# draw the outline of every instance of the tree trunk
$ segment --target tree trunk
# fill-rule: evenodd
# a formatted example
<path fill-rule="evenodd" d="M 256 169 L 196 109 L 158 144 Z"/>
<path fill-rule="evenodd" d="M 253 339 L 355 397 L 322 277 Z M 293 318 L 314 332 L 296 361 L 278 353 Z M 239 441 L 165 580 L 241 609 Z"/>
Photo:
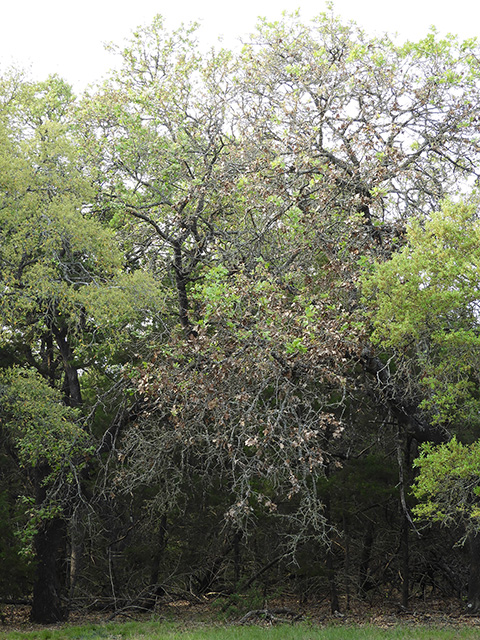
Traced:
<path fill-rule="evenodd" d="M 35 537 L 34 543 L 37 565 L 33 593 L 33 603 L 31 613 L 31 621 L 46 624 L 64 621 L 68 616 L 67 608 L 63 605 L 62 591 L 65 583 L 64 564 L 66 553 L 66 524 L 64 519 L 60 517 L 54 517 L 43 521 Z M 38 506 L 45 504 L 46 492 L 43 481 L 48 474 L 48 469 L 45 464 L 35 469 L 35 486 L 36 502 Z"/>
<path fill-rule="evenodd" d="M 71 517 L 68 530 L 70 546 L 70 562 L 68 579 L 69 587 L 69 591 L 68 602 L 71 603 L 74 598 L 78 580 L 83 564 L 84 544 L 85 532 L 83 527 L 82 518 L 85 514 L 80 513 L 75 510 Z"/>
<path fill-rule="evenodd" d="M 241 550 L 240 545 L 243 535 L 243 531 L 239 531 L 235 533 L 233 542 L 234 546 L 234 586 L 235 592 L 239 582 L 241 574 Z"/>
<path fill-rule="evenodd" d="M 67 329 L 58 329 L 55 325 L 52 329 L 63 362 L 64 374 L 65 375 L 63 389 L 65 397 L 65 404 L 72 407 L 79 407 L 82 403 L 82 396 L 77 367 L 73 366 L 74 356 L 73 351 L 67 339 Z"/>
<path fill-rule="evenodd" d="M 158 529 L 156 548 L 153 555 L 150 576 L 150 588 L 151 590 L 147 597 L 143 606 L 147 609 L 152 609 L 156 604 L 157 597 L 164 595 L 165 591 L 163 587 L 159 582 L 160 571 L 160 567 L 167 544 L 167 518 L 165 514 L 161 517 Z"/>
<path fill-rule="evenodd" d="M 329 532 L 328 537 L 328 545 L 326 551 L 326 571 L 329 585 L 330 597 L 330 602 L 331 612 L 335 613 L 340 611 L 340 608 L 338 594 L 336 583 L 335 560 L 333 549 L 333 541 Z M 328 525 L 330 525 L 331 519 L 330 496 L 328 491 L 325 500 L 325 515 Z"/>
<path fill-rule="evenodd" d="M 409 583 L 410 579 L 409 566 L 409 524 L 406 518 L 404 516 L 402 525 L 401 542 L 402 553 L 401 556 L 401 577 L 402 581 L 401 596 L 402 607 L 408 608 L 409 594 Z"/>
<path fill-rule="evenodd" d="M 350 579 L 351 581 L 350 568 L 351 564 L 350 559 L 350 534 L 349 519 L 344 510 L 343 517 L 343 527 L 345 538 L 345 556 L 344 560 L 345 582 L 345 594 L 346 602 L 345 607 L 348 612 L 350 609 Z"/>
<path fill-rule="evenodd" d="M 480 534 L 474 535 L 470 535 L 468 539 L 468 543 L 470 554 L 470 567 L 468 588 L 467 613 L 474 615 L 480 614 Z"/>
<path fill-rule="evenodd" d="M 178 298 L 179 310 L 179 316 L 180 322 L 187 336 L 191 336 L 192 330 L 188 314 L 189 310 L 189 304 L 187 290 L 186 288 L 187 282 L 186 276 L 183 270 L 183 265 L 182 250 L 180 244 L 176 243 L 174 246 L 174 256 L 173 265 Z"/>
<path fill-rule="evenodd" d="M 410 575 L 409 570 L 409 527 L 412 522 L 406 501 L 405 492 L 405 487 L 411 486 L 411 479 L 405 477 L 408 472 L 411 471 L 410 454 L 410 448 L 411 440 L 408 435 L 404 434 L 399 427 L 397 443 L 397 457 L 399 473 L 400 511 L 402 521 L 401 538 L 400 542 L 401 548 L 401 578 L 402 582 L 401 591 L 401 598 L 402 606 L 408 608 Z"/>
<path fill-rule="evenodd" d="M 45 523 L 36 536 L 35 547 L 37 561 L 36 576 L 33 592 L 33 603 L 31 613 L 31 621 L 46 624 L 67 620 L 68 612 L 62 601 L 63 573 L 61 569 L 64 560 L 63 553 L 65 551 L 66 529 L 63 518 L 53 518 Z"/>
<path fill-rule="evenodd" d="M 372 586 L 369 576 L 369 568 L 374 539 L 374 532 L 375 528 L 373 522 L 369 520 L 366 527 L 360 560 L 359 573 L 359 594 L 361 597 L 365 597 L 366 593 Z"/>

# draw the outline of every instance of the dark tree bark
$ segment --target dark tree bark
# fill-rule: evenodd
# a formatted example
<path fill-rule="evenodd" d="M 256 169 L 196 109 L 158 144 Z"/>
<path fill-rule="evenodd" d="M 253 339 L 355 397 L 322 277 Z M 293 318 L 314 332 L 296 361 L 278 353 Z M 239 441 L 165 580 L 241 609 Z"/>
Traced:
<path fill-rule="evenodd" d="M 359 573 L 359 593 L 361 596 L 365 596 L 371 585 L 369 579 L 369 568 L 374 539 L 374 523 L 369 519 L 365 533 L 364 538 L 360 560 Z"/>
<path fill-rule="evenodd" d="M 152 585 L 157 585 L 159 578 L 160 564 L 165 551 L 167 540 L 167 518 L 164 513 L 160 520 L 157 537 L 157 544 L 152 559 L 151 574 L 150 581 Z"/>
<path fill-rule="evenodd" d="M 167 544 L 167 518 L 165 514 L 161 517 L 158 529 L 156 547 L 152 559 L 150 578 L 151 591 L 148 596 L 143 606 L 147 609 L 152 609 L 156 603 L 156 598 L 165 594 L 165 590 L 161 584 L 159 584 L 160 568 L 161 561 L 164 555 Z"/>
<path fill-rule="evenodd" d="M 406 608 L 408 607 L 409 595 L 410 570 L 409 563 L 409 523 L 406 517 L 404 515 L 403 520 L 401 536 L 401 572 L 402 586 L 401 591 L 402 601 L 402 606 Z"/>
<path fill-rule="evenodd" d="M 348 612 L 350 609 L 350 582 L 351 578 L 350 571 L 351 562 L 350 557 L 350 532 L 349 519 L 347 515 L 344 510 L 343 517 L 343 527 L 345 538 L 345 555 L 344 560 L 345 582 L 345 598 L 346 600 L 345 607 Z"/>
<path fill-rule="evenodd" d="M 70 406 L 77 407 L 82 404 L 82 397 L 80 383 L 78 373 L 78 368 L 73 365 L 74 356 L 73 351 L 67 339 L 67 333 L 66 329 L 59 330 L 53 326 L 53 331 L 57 345 L 62 358 L 65 378 L 64 383 L 64 387 L 65 403 Z"/>
<path fill-rule="evenodd" d="M 68 612 L 63 603 L 62 593 L 65 582 L 65 566 L 67 533 L 65 520 L 59 516 L 44 521 L 35 537 L 34 546 L 37 561 L 36 574 L 33 591 L 33 601 L 31 613 L 31 621 L 43 624 L 48 624 L 63 621 L 68 617 Z M 47 465 L 41 465 L 34 470 L 36 504 L 40 506 L 46 501 L 46 490 L 43 482 L 49 471 Z"/>
<path fill-rule="evenodd" d="M 469 535 L 468 544 L 470 555 L 470 565 L 468 589 L 467 607 L 467 611 L 469 614 L 476 615 L 480 613 L 480 534 L 474 535 Z"/>
<path fill-rule="evenodd" d="M 33 602 L 31 614 L 32 621 L 44 624 L 62 621 L 68 617 L 68 608 L 63 597 L 63 592 L 66 586 L 67 526 L 65 518 L 57 516 L 44 520 L 36 535 L 34 543 L 37 565 L 33 594 Z M 67 405 L 78 408 L 82 403 L 82 397 L 77 368 L 73 364 L 73 351 L 67 339 L 67 330 L 52 327 L 52 331 L 63 362 L 64 374 L 64 400 Z M 48 465 L 44 464 L 38 466 L 34 471 L 36 506 L 42 506 L 47 498 L 47 492 L 43 482 L 49 473 Z"/>
<path fill-rule="evenodd" d="M 31 618 L 33 622 L 44 624 L 54 623 L 66 620 L 68 616 L 68 612 L 62 601 L 62 597 L 64 578 L 61 568 L 64 560 L 64 556 L 66 536 L 66 528 L 65 521 L 61 518 L 54 518 L 46 522 L 36 537 L 35 544 L 37 563 L 36 577 L 33 592 L 33 601 L 31 613 Z"/>
<path fill-rule="evenodd" d="M 241 576 L 241 549 L 240 545 L 243 535 L 243 531 L 239 531 L 235 533 L 233 542 L 234 548 L 233 547 L 234 557 L 234 589 L 236 590 L 239 581 Z"/>
<path fill-rule="evenodd" d="M 182 248 L 180 243 L 174 243 L 174 258 L 172 262 L 175 276 L 175 280 L 178 298 L 179 319 L 186 336 L 189 337 L 195 333 L 192 329 L 189 317 L 189 303 L 187 291 L 187 276 L 183 267 L 183 255 Z"/>
<path fill-rule="evenodd" d="M 336 582 L 335 561 L 333 546 L 333 542 L 330 533 L 326 552 L 326 571 L 329 585 L 331 613 L 335 613 L 340 611 L 340 607 Z M 326 519 L 330 525 L 331 519 L 331 504 L 329 492 L 328 492 L 325 498 L 324 510 Z"/>

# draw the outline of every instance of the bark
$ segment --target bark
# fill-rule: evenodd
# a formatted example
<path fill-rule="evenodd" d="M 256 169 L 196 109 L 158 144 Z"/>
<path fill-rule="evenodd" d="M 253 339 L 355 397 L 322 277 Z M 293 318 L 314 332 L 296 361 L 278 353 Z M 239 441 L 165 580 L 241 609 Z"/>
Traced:
<path fill-rule="evenodd" d="M 326 552 L 326 572 L 329 585 L 331 613 L 335 613 L 340 611 L 340 607 L 336 582 L 335 561 L 333 546 L 333 542 L 330 533 Z M 327 493 L 325 500 L 325 516 L 329 524 L 331 521 L 330 495 Z"/>
<path fill-rule="evenodd" d="M 59 516 L 44 521 L 35 537 L 34 546 L 37 561 L 36 568 L 36 573 L 33 591 L 33 601 L 31 613 L 31 621 L 43 624 L 48 624 L 63 621 L 68 617 L 68 612 L 63 603 L 63 587 L 65 583 L 65 565 L 67 536 L 65 520 Z M 40 506 L 45 503 L 46 493 L 43 481 L 48 474 L 48 468 L 44 465 L 36 469 L 34 473 L 36 504 Z"/>
<path fill-rule="evenodd" d="M 374 540 L 374 522 L 369 521 L 366 528 L 360 561 L 359 574 L 359 592 L 361 596 L 365 596 L 371 585 L 369 578 L 369 567 Z"/>
<path fill-rule="evenodd" d="M 480 534 L 475 535 L 471 534 L 468 540 L 468 544 L 470 555 L 470 565 L 468 589 L 467 605 L 466 609 L 468 614 L 476 615 L 480 613 Z"/>
<path fill-rule="evenodd" d="M 69 585 L 69 595 L 68 600 L 70 604 L 75 597 L 75 591 L 80 573 L 83 567 L 84 561 L 84 545 L 85 533 L 83 525 L 85 514 L 77 510 L 71 516 L 69 524 L 70 558 L 69 573 L 68 579 Z"/>
<path fill-rule="evenodd" d="M 153 585 L 157 585 L 159 577 L 160 565 L 162 559 L 165 551 L 167 539 L 167 519 L 166 515 L 163 515 L 160 520 L 158 531 L 157 543 L 152 562 L 150 582 Z"/>
<path fill-rule="evenodd" d="M 74 357 L 73 351 L 67 339 L 67 330 L 54 327 L 52 329 L 56 342 L 62 358 L 65 376 L 63 389 L 65 397 L 65 403 L 70 406 L 77 407 L 82 404 L 82 397 L 80 383 L 78 375 L 78 369 L 73 365 Z"/>
<path fill-rule="evenodd" d="M 406 518 L 404 516 L 403 520 L 401 538 L 401 571 L 402 587 L 401 591 L 402 601 L 402 607 L 408 608 L 410 575 L 409 568 L 409 524 Z"/>
<path fill-rule="evenodd" d="M 48 624 L 66 620 L 68 616 L 67 608 L 63 604 L 63 592 L 62 585 L 64 581 L 64 576 L 61 570 L 62 562 L 65 556 L 66 529 L 65 522 L 62 518 L 54 518 L 45 523 L 41 531 L 37 534 L 35 542 L 35 549 L 37 561 L 36 577 L 33 590 L 33 601 L 31 613 L 31 621 L 43 624 Z"/>
<path fill-rule="evenodd" d="M 344 561 L 345 579 L 345 588 L 346 610 L 349 611 L 350 609 L 350 578 L 351 580 L 350 571 L 351 562 L 350 557 L 350 531 L 349 520 L 347 516 L 344 511 L 343 518 L 343 527 L 345 538 L 345 557 Z"/>
<path fill-rule="evenodd" d="M 151 591 L 145 601 L 143 605 L 146 609 L 151 609 L 155 606 L 157 597 L 159 597 L 165 594 L 165 590 L 161 584 L 159 584 L 160 568 L 161 562 L 164 555 L 167 544 L 167 519 L 166 515 L 163 515 L 160 520 L 158 529 L 156 547 L 153 555 L 150 576 Z"/>
<path fill-rule="evenodd" d="M 67 531 L 67 526 L 65 518 L 56 516 L 45 520 L 36 535 L 34 543 L 37 565 L 33 594 L 33 602 L 31 614 L 32 621 L 45 624 L 65 620 L 68 616 L 68 607 L 64 605 L 65 601 L 63 591 L 66 585 Z M 73 351 L 67 339 L 67 330 L 52 326 L 52 333 L 62 358 L 64 373 L 64 381 L 63 390 L 65 403 L 73 408 L 82 405 L 82 396 L 77 367 L 73 364 Z M 49 473 L 48 465 L 43 464 L 38 466 L 34 471 L 35 493 L 36 505 L 40 507 L 45 504 L 47 497 L 47 492 L 43 482 Z M 74 553 L 71 558 L 72 564 L 72 593 L 76 578 L 76 558 Z"/>
<path fill-rule="evenodd" d="M 189 304 L 187 291 L 186 287 L 187 279 L 183 269 L 183 259 L 181 246 L 177 243 L 174 247 L 174 257 L 173 264 L 178 298 L 179 312 L 179 318 L 186 335 L 188 336 L 192 333 L 192 329 L 189 318 Z"/>
<path fill-rule="evenodd" d="M 243 535 L 243 531 L 238 531 L 234 536 L 233 544 L 234 546 L 234 589 L 236 590 L 241 574 L 241 550 L 240 545 Z"/>

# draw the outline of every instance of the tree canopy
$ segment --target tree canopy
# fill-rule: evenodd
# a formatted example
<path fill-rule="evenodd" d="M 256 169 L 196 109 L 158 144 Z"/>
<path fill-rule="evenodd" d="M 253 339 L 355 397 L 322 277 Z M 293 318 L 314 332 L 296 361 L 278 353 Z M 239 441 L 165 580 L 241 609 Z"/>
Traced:
<path fill-rule="evenodd" d="M 127 601 L 150 607 L 167 593 L 228 593 L 270 579 L 272 566 L 309 594 L 328 590 L 332 611 L 340 608 L 340 592 L 365 597 L 368 590 L 398 590 L 406 606 L 410 592 L 431 574 L 451 591 L 451 571 L 430 565 L 442 542 L 416 540 L 417 565 L 411 560 L 412 501 L 408 488 L 414 481 L 415 514 L 444 522 L 471 523 L 478 517 L 475 477 L 478 418 L 480 228 L 478 220 L 480 57 L 477 43 L 431 32 L 422 41 L 399 44 L 388 36 L 371 37 L 353 23 L 344 23 L 330 10 L 306 25 L 296 13 L 272 23 L 262 19 L 240 52 L 201 48 L 194 24 L 169 32 L 160 16 L 134 32 L 124 46 L 112 46 L 120 63 L 103 82 L 76 98 L 66 82 L 54 75 L 39 84 L 14 71 L 4 73 L 0 82 L 0 368 L 1 417 L 0 498 L 12 506 L 22 494 L 37 515 L 33 549 L 36 555 L 33 617 L 46 622 L 62 618 L 76 595 L 100 594 L 117 608 Z M 480 582 L 471 602 L 480 610 Z M 13 510 L 5 535 L 17 526 Z M 464 453 L 464 474 L 455 463 Z M 19 516 L 25 526 L 30 510 Z"/>

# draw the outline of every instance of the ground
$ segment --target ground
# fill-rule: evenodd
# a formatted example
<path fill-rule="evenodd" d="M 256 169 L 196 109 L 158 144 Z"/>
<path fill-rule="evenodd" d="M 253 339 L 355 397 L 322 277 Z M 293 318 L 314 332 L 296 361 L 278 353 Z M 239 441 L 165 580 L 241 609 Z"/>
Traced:
<path fill-rule="evenodd" d="M 290 620 L 296 615 L 319 625 L 343 624 L 350 625 L 372 624 L 381 628 L 389 628 L 400 624 L 406 626 L 414 625 L 433 626 L 437 628 L 450 628 L 458 625 L 478 628 L 480 633 L 480 617 L 465 615 L 461 601 L 450 599 L 411 600 L 408 609 L 401 607 L 398 602 L 385 600 L 369 603 L 354 601 L 347 610 L 344 602 L 343 613 L 331 615 L 327 602 L 312 602 L 302 605 L 293 598 L 284 598 L 266 603 L 267 616 L 272 613 L 269 623 L 276 620 Z M 141 613 L 133 609 L 115 613 L 110 610 L 96 611 L 72 611 L 67 625 L 100 624 L 113 619 L 118 622 L 122 620 L 175 620 L 188 627 L 202 623 L 217 622 L 227 614 L 229 623 L 237 623 L 249 613 L 248 609 L 222 611 L 222 603 L 219 599 L 211 598 L 205 602 L 193 604 L 185 600 L 159 604 L 153 612 Z M 1 631 L 17 630 L 26 631 L 45 628 L 29 623 L 29 606 L 0 605 L 0 611 L 2 615 Z M 257 613 L 251 612 L 245 623 L 265 623 L 265 616 L 259 609 Z M 65 625 L 49 625 L 49 628 L 58 628 Z"/>

